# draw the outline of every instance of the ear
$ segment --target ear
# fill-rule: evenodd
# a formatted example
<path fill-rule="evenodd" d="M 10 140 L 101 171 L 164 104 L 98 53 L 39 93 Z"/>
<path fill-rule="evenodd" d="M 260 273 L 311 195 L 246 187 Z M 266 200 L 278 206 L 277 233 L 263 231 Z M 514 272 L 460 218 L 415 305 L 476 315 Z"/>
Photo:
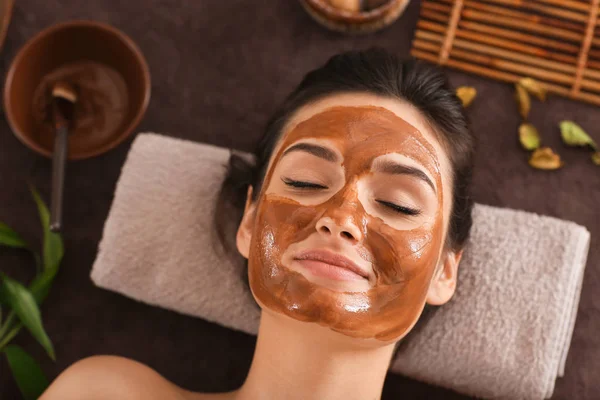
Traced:
<path fill-rule="evenodd" d="M 247 259 L 249 255 L 250 244 L 252 237 L 252 232 L 254 223 L 256 204 L 252 202 L 252 197 L 253 189 L 250 185 L 248 189 L 244 213 L 237 232 L 236 239 L 236 245 L 239 252 L 242 255 Z"/>
<path fill-rule="evenodd" d="M 451 299 L 455 291 L 457 280 L 457 276 L 458 266 L 463 254 L 463 249 L 457 252 L 452 250 L 445 250 L 442 256 L 430 285 L 426 301 L 431 305 L 443 305 Z"/>

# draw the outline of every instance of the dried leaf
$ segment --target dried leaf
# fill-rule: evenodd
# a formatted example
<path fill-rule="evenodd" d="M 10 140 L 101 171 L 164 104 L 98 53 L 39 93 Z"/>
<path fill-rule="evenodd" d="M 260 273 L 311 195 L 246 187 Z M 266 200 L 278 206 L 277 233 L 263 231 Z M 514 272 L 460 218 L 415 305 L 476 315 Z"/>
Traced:
<path fill-rule="evenodd" d="M 592 160 L 594 163 L 595 164 L 600 166 L 600 152 L 596 152 L 592 154 Z"/>
<path fill-rule="evenodd" d="M 461 86 L 456 89 L 456 94 L 460 99 L 462 101 L 463 107 L 467 107 L 472 103 L 478 93 L 474 87 L 466 86 Z"/>
<path fill-rule="evenodd" d="M 563 166 L 565 164 L 560 160 L 560 156 L 552 151 L 552 149 L 548 147 L 544 147 L 538 149 L 534 151 L 529 160 L 529 164 L 533 167 L 539 169 L 548 170 L 552 170 L 557 169 Z"/>
<path fill-rule="evenodd" d="M 531 105 L 531 101 L 528 93 L 524 87 L 519 84 L 515 85 L 516 90 L 515 95 L 515 99 L 516 99 L 519 111 L 523 119 L 526 119 L 530 111 Z"/>
<path fill-rule="evenodd" d="M 529 150 L 533 150 L 537 149 L 540 145 L 541 140 L 538 132 L 536 128 L 532 124 L 528 123 L 522 123 L 519 128 L 519 139 L 521 144 L 524 149 Z"/>
<path fill-rule="evenodd" d="M 579 125 L 572 121 L 565 120 L 565 121 L 560 122 L 560 126 L 561 134 L 563 140 L 567 145 L 574 146 L 583 146 L 590 145 L 594 150 L 598 150 L 596 143 L 593 140 Z"/>
<path fill-rule="evenodd" d="M 546 88 L 539 82 L 532 78 L 527 77 L 520 79 L 519 84 L 531 94 L 537 97 L 541 101 L 545 101 L 546 95 Z"/>

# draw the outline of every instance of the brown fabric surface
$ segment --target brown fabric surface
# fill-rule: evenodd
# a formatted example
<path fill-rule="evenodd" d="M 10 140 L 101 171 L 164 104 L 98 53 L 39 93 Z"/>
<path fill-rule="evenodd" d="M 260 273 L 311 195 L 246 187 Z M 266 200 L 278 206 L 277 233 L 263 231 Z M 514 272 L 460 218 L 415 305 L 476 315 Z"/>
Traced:
<path fill-rule="evenodd" d="M 420 3 L 414 0 L 403 15 L 390 29 L 364 37 L 350 37 L 327 31 L 315 23 L 295 1 L 167 1 L 153 0 L 122 2 L 103 0 L 93 2 L 24 0 L 17 2 L 1 58 L 3 77 L 18 48 L 32 35 L 50 24 L 76 18 L 93 19 L 113 24 L 131 36 L 146 55 L 152 75 L 152 97 L 148 111 L 137 131 L 153 131 L 197 141 L 251 151 L 270 113 L 307 71 L 323 63 L 329 56 L 340 51 L 378 45 L 402 55 L 408 55 Z M 141 304 L 94 286 L 88 278 L 119 174 L 132 139 L 112 151 L 92 159 L 71 163 L 67 170 L 65 200 L 65 258 L 50 294 L 42 308 L 45 327 L 54 344 L 58 360 L 54 364 L 26 331 L 15 340 L 38 360 L 51 380 L 76 360 L 95 354 L 116 354 L 144 362 L 169 379 L 191 391 L 229 391 L 242 384 L 251 361 L 255 338 L 197 319 Z M 480 95 L 470 109 L 473 125 L 481 141 L 476 163 L 475 198 L 480 203 L 521 209 L 571 220 L 586 226 L 593 235 L 577 320 L 564 378 L 558 380 L 553 399 L 597 399 L 600 387 L 600 302 L 594 293 L 600 288 L 600 170 L 591 163 L 588 151 L 562 146 L 557 126 L 560 119 L 575 119 L 600 143 L 600 109 L 554 96 L 544 104 L 534 102 L 530 119 L 542 131 L 544 143 L 559 151 L 567 165 L 561 170 L 549 173 L 528 168 L 526 152 L 521 150 L 515 137 L 519 119 L 510 85 L 449 70 L 452 83 L 476 86 Z M 28 180 L 38 187 L 46 200 L 50 196 L 51 162 L 23 146 L 12 134 L 4 117 L 0 124 L 0 220 L 16 228 L 27 239 L 37 244 L 42 239 L 37 215 L 27 187 Z M 398 376 L 390 375 L 385 384 L 383 398 L 464 399 L 468 397 Z M 0 269 L 19 279 L 30 279 L 33 269 L 31 261 L 25 253 L 0 249 Z M 0 399 L 18 399 L 18 391 L 3 357 L 0 361 Z"/>

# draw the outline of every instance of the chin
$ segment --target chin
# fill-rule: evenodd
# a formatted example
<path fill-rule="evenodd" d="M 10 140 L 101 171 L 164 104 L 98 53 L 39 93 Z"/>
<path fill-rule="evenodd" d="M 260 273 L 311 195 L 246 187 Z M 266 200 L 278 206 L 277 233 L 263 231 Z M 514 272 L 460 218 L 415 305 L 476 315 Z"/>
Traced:
<path fill-rule="evenodd" d="M 337 330 L 329 326 L 320 323 L 316 321 L 308 321 L 302 318 L 298 318 L 293 314 L 291 315 L 278 309 L 273 309 L 267 306 L 258 299 L 255 298 L 263 314 L 268 314 L 271 318 L 294 329 L 297 333 L 300 329 L 303 334 L 310 335 L 315 335 L 321 338 L 335 341 L 337 343 L 345 343 L 351 347 L 368 349 L 379 348 L 387 346 L 393 346 L 409 334 L 411 329 L 408 329 L 398 337 L 385 340 L 376 339 L 372 337 L 358 337 L 342 330 Z"/>
<path fill-rule="evenodd" d="M 368 279 L 335 279 L 305 270 L 293 264 L 288 268 L 284 259 L 268 258 L 249 263 L 249 282 L 254 298 L 263 310 L 278 314 L 282 314 L 294 320 L 317 325 L 337 334 L 358 340 L 372 340 L 382 346 L 399 340 L 408 333 L 420 315 L 425 301 L 425 295 L 416 286 L 407 287 L 404 282 L 389 286 L 371 287 Z"/>

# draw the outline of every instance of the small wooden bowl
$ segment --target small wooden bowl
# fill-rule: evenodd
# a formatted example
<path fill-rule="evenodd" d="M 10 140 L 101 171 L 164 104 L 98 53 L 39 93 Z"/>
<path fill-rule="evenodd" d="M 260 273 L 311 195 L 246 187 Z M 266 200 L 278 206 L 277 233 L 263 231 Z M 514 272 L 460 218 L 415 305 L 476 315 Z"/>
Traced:
<path fill-rule="evenodd" d="M 92 21 L 72 21 L 51 26 L 37 34 L 21 48 L 12 63 L 6 77 L 3 96 L 5 111 L 9 125 L 18 139 L 35 151 L 47 157 L 52 157 L 54 139 L 53 135 L 41 129 L 40 124 L 34 117 L 33 103 L 36 90 L 44 78 L 60 67 L 78 62 L 88 61 L 107 66 L 120 75 L 125 83 L 126 89 L 122 91 L 122 102 L 127 105 L 123 118 L 123 122 L 105 130 L 99 129 L 92 134 L 77 134 L 77 128 L 69 138 L 69 159 L 73 160 L 93 157 L 114 148 L 128 137 L 141 120 L 149 103 L 151 87 L 149 68 L 143 55 L 135 43 L 126 35 L 112 26 Z"/>
<path fill-rule="evenodd" d="M 317 22 L 330 29 L 336 31 L 353 34 L 370 33 L 384 28 L 392 24 L 404 11 L 410 0 L 391 0 L 376 8 L 368 11 L 350 11 L 334 7 L 325 0 L 299 0 L 304 8 Z"/>

